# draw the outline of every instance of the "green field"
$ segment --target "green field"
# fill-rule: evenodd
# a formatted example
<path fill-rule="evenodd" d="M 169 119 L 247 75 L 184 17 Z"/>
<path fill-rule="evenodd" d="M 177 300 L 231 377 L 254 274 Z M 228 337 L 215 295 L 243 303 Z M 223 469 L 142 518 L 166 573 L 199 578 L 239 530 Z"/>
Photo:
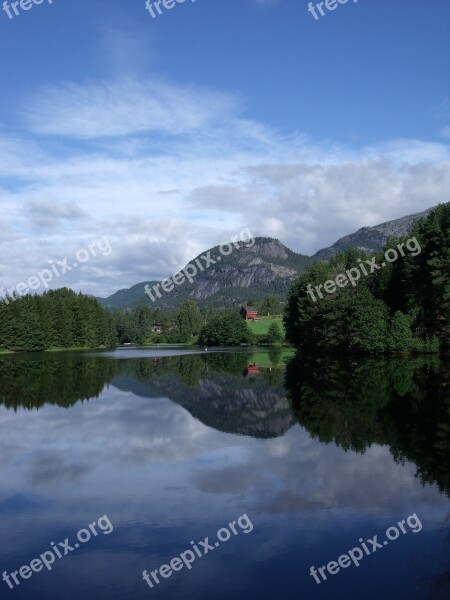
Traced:
<path fill-rule="evenodd" d="M 260 317 L 256 322 L 250 321 L 247 322 L 250 329 L 253 333 L 261 335 L 267 335 L 269 328 L 272 323 L 276 323 L 284 335 L 285 335 L 284 325 L 281 317 Z"/>

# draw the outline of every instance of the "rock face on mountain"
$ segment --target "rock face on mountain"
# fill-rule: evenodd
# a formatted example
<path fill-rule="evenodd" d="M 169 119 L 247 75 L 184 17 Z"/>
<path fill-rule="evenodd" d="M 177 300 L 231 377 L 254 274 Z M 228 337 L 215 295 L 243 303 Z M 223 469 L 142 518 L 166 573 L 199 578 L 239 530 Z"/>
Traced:
<path fill-rule="evenodd" d="M 187 281 L 173 289 L 170 293 L 163 293 L 161 298 L 155 297 L 155 303 L 144 293 L 146 283 L 151 287 L 157 283 L 153 281 L 140 283 L 129 289 L 119 291 L 108 298 L 99 301 L 108 308 L 125 308 L 147 303 L 164 308 L 177 308 L 185 299 L 194 299 L 198 301 L 208 301 L 211 305 L 219 307 L 236 307 L 246 302 L 250 298 L 257 301 L 272 293 L 282 296 L 287 292 L 294 279 L 302 272 L 311 261 L 309 257 L 294 252 L 286 247 L 277 239 L 258 237 L 252 247 L 242 247 L 225 256 L 221 255 L 218 245 L 210 250 L 210 256 L 216 262 L 203 271 L 198 273 L 191 284 Z M 198 256 L 189 263 L 194 265 L 197 258 L 201 265 L 205 262 Z"/>
<path fill-rule="evenodd" d="M 228 257 L 221 257 L 221 261 L 212 266 L 207 270 L 197 275 L 191 296 L 199 300 L 203 300 L 217 293 L 224 288 L 246 288 L 281 289 L 288 285 L 309 262 L 309 258 L 295 253 L 287 248 L 278 240 L 267 238 L 256 238 L 255 243 L 252 247 L 235 250 L 233 254 Z M 219 257 L 219 248 L 215 247 L 211 252 L 212 256 Z"/>
<path fill-rule="evenodd" d="M 333 246 L 318 251 L 312 258 L 292 251 L 275 238 L 257 237 L 253 246 L 236 249 L 228 256 L 221 255 L 218 245 L 208 252 L 216 262 L 196 275 L 192 283 L 186 282 L 176 287 L 169 293 L 162 293 L 161 298 L 156 297 L 154 302 L 143 292 L 147 282 L 151 289 L 156 281 L 142 282 L 128 289 L 121 290 L 106 299 L 98 299 L 103 306 L 113 309 L 131 308 L 143 304 L 169 309 L 177 308 L 186 298 L 206 302 L 217 308 L 235 308 L 249 300 L 258 301 L 272 293 L 283 299 L 295 278 L 303 272 L 310 263 L 319 260 L 328 260 L 338 252 L 353 247 L 372 253 L 381 250 L 390 238 L 408 234 L 415 222 L 429 213 L 432 209 L 423 212 L 404 217 L 372 227 L 363 227 L 356 232 L 339 239 Z M 199 255 L 189 263 L 194 264 L 197 259 L 204 264 Z"/>
<path fill-rule="evenodd" d="M 333 246 L 320 250 L 313 256 L 313 259 L 324 260 L 328 260 L 334 256 L 337 252 L 353 248 L 357 248 L 370 253 L 379 251 L 383 248 L 390 238 L 407 235 L 416 221 L 421 218 L 426 216 L 432 209 L 428 210 L 391 221 L 372 227 L 364 227 L 352 234 L 345 236 L 337 241 Z"/>
<path fill-rule="evenodd" d="M 117 376 L 112 380 L 111 385 L 123 391 L 131 392 L 136 395 L 148 398 L 156 398 L 167 397 L 189 411 L 192 416 L 206 425 L 219 431 L 258 438 L 274 438 L 282 436 L 297 422 L 287 400 L 283 383 L 271 388 L 261 376 L 250 385 L 243 377 L 221 374 L 215 374 L 207 379 L 200 379 L 197 386 L 193 389 L 184 385 L 178 377 L 167 376 L 146 381 L 137 381 L 133 378 L 125 376 Z"/>

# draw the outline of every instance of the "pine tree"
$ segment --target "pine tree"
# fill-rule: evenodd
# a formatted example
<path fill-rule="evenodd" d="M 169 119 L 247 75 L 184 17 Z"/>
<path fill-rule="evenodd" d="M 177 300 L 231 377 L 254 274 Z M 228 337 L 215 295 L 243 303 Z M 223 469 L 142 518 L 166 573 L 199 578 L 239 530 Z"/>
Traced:
<path fill-rule="evenodd" d="M 261 315 L 268 315 L 266 316 L 275 315 L 279 315 L 281 312 L 281 307 L 279 299 L 275 295 L 271 294 L 265 299 L 261 305 L 260 310 Z"/>
<path fill-rule="evenodd" d="M 272 323 L 269 328 L 267 335 L 265 339 L 266 343 L 273 345 L 279 345 L 283 343 L 284 337 L 282 332 L 279 327 L 276 323 Z"/>

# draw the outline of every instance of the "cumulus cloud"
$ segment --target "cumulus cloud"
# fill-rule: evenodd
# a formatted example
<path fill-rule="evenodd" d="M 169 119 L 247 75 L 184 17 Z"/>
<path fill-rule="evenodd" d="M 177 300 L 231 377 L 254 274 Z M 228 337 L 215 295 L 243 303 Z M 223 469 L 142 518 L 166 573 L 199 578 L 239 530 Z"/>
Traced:
<path fill-rule="evenodd" d="M 64 221 L 68 221 L 81 219 L 85 217 L 86 213 L 77 206 L 75 202 L 57 202 L 53 200 L 34 200 L 30 202 L 26 208 L 30 216 L 30 221 L 39 229 L 41 229 L 45 232 L 55 227 L 62 225 Z"/>
<path fill-rule="evenodd" d="M 359 228 L 410 214 L 449 200 L 450 166 L 449 144 L 414 140 L 387 140 L 382 144 L 357 148 L 314 140 L 300 133 L 285 135 L 268 126 L 245 117 L 245 105 L 233 95 L 218 91 L 175 85 L 165 81 L 128 78 L 94 83 L 71 83 L 38 91 L 22 117 L 28 127 L 19 133 L 0 128 L 0 192 L 3 268 L 1 286 L 12 287 L 49 265 L 48 260 L 61 259 L 105 235 L 110 241 L 114 251 L 107 257 L 100 256 L 51 283 L 104 296 L 144 280 L 157 280 L 173 274 L 199 253 L 230 238 L 247 226 L 254 235 L 277 237 L 292 249 L 309 255 Z"/>

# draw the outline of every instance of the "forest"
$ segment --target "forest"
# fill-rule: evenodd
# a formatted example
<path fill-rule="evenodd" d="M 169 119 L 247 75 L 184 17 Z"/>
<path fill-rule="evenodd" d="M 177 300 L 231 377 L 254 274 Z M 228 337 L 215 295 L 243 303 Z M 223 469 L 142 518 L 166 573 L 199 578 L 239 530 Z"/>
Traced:
<path fill-rule="evenodd" d="M 78 294 L 66 288 L 50 290 L 41 295 L 9 296 L 0 301 L 0 350 L 17 352 L 24 351 L 33 352 L 54 349 L 83 348 L 109 348 L 117 345 L 117 335 L 112 315 L 100 306 L 95 299 L 82 294 Z"/>
<path fill-rule="evenodd" d="M 116 325 L 119 343 L 150 344 L 193 344 L 198 343 L 211 346 L 230 346 L 259 344 L 270 345 L 275 345 L 283 343 L 283 336 L 276 325 L 271 326 L 266 334 L 261 335 L 253 333 L 249 327 L 236 310 L 218 310 L 204 303 L 199 304 L 194 300 L 185 300 L 177 310 L 168 311 L 157 308 L 141 305 L 134 309 L 115 311 L 113 317 Z M 259 303 L 249 299 L 248 304 L 256 305 L 262 316 L 279 314 L 281 310 L 279 300 L 273 295 L 269 295 L 263 302 Z"/>
<path fill-rule="evenodd" d="M 320 262 L 311 266 L 296 281 L 288 295 L 284 318 L 287 340 L 305 354 L 380 353 L 447 353 L 450 348 L 450 203 L 440 205 L 425 218 L 417 221 L 408 237 L 415 237 L 420 245 L 420 253 L 408 254 L 361 278 L 355 286 L 337 287 L 334 291 L 313 302 L 308 291 L 308 285 L 313 287 L 340 276 L 368 258 L 362 250 L 352 249 L 339 253 L 328 262 Z M 389 240 L 383 252 L 375 257 L 378 264 L 383 263 L 384 251 L 406 242 L 407 237 L 394 240 Z"/>

